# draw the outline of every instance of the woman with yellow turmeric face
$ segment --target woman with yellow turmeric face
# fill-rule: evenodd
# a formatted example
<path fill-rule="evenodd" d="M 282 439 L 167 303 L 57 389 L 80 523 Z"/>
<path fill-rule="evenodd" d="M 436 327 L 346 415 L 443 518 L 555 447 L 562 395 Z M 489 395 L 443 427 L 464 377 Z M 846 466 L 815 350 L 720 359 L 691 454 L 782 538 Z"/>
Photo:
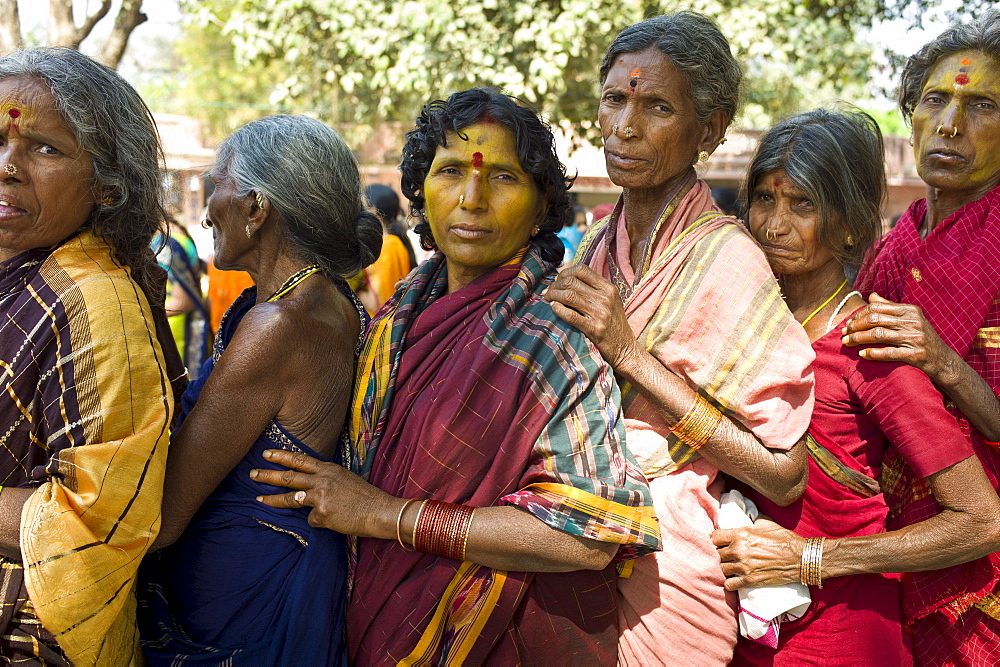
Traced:
<path fill-rule="evenodd" d="M 543 208 L 542 196 L 529 174 L 521 167 L 513 136 L 505 127 L 494 122 L 479 122 L 458 133 L 451 134 L 437 151 L 423 184 L 428 222 L 439 250 L 444 254 L 448 268 L 449 292 L 456 291 L 480 275 L 508 261 L 526 247 L 531 239 L 539 234 Z"/>
<path fill-rule="evenodd" d="M 904 362 L 924 370 L 946 397 L 946 406 L 966 433 L 995 489 L 1000 476 L 1000 292 L 1000 11 L 993 10 L 977 21 L 949 29 L 912 56 L 904 69 L 899 96 L 900 107 L 912 124 L 916 169 L 927 187 L 927 198 L 914 202 L 891 231 L 876 246 L 854 285 L 870 300 L 843 328 L 845 345 L 879 344 L 859 352 L 866 359 Z M 912 631 L 915 660 L 923 664 L 996 664 L 1000 643 L 1000 553 L 991 553 L 972 562 L 944 569 L 911 574 L 904 582 L 904 621 Z M 888 465 L 882 479 L 893 481 L 884 490 L 901 525 L 908 525 L 939 512 L 933 500 L 906 466 Z"/>
<path fill-rule="evenodd" d="M 542 294 L 553 281 L 564 250 L 555 233 L 571 218 L 565 170 L 555 153 L 552 134 L 535 112 L 492 90 L 475 88 L 426 105 L 403 149 L 402 183 L 424 247 L 438 251 L 412 274 L 373 320 L 359 363 L 352 418 L 352 472 L 294 453 L 274 451 L 269 459 L 297 472 L 255 471 L 255 479 L 294 489 L 262 500 L 277 507 L 312 506 L 309 523 L 361 537 L 347 624 L 348 659 L 351 663 L 518 664 L 549 656 L 581 656 L 588 662 L 613 665 L 618 650 L 616 562 L 650 553 L 660 542 L 647 484 L 624 445 L 620 397 L 611 369 L 582 334 L 557 318 Z"/>

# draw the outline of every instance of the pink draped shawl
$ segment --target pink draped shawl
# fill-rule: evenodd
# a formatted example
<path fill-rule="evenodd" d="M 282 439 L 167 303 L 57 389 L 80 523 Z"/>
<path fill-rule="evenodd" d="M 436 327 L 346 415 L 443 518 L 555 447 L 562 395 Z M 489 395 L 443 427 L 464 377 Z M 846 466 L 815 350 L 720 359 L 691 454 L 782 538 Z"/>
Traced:
<path fill-rule="evenodd" d="M 589 230 L 577 257 L 606 278 L 612 274 L 609 252 L 614 252 L 619 275 L 633 286 L 623 305 L 633 332 L 651 354 L 731 418 L 746 426 L 769 447 L 787 449 L 794 445 L 807 428 L 813 406 L 812 347 L 784 303 L 762 250 L 737 222 L 715 210 L 707 185 L 698 180 L 673 209 L 664 209 L 647 271 L 640 270 L 637 283 L 629 256 L 630 243 L 620 201 L 612 215 Z M 619 580 L 620 661 L 624 664 L 647 664 L 651 661 L 725 663 L 731 657 L 737 631 L 735 612 L 725 594 L 719 559 L 709 537 L 716 524 L 721 483 L 717 469 L 669 433 L 669 421 L 630 385 L 622 386 L 628 446 L 649 480 L 663 539 L 663 551 L 636 560 L 631 578 Z"/>

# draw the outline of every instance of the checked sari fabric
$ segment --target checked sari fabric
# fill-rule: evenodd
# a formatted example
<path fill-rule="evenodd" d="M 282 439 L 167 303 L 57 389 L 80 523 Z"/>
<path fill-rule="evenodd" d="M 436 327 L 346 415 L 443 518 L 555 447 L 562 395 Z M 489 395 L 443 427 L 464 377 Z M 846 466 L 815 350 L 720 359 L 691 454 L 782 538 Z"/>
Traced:
<path fill-rule="evenodd" d="M 425 262 L 373 321 L 359 366 L 353 410 L 354 470 L 384 491 L 403 498 L 427 498 L 479 507 L 514 505 L 558 531 L 619 545 L 616 561 L 632 559 L 659 547 L 659 533 L 644 479 L 624 446 L 619 392 L 610 369 L 586 338 L 557 318 L 541 295 L 555 276 L 555 269 L 531 249 L 523 259 L 497 268 L 452 294 L 446 294 L 447 268 L 440 253 Z M 617 640 L 615 569 L 561 573 L 508 572 L 403 549 L 394 540 L 359 541 L 347 634 L 350 659 L 359 664 L 515 664 L 556 658 L 564 662 L 613 662 Z"/>
<path fill-rule="evenodd" d="M 927 211 L 926 199 L 914 202 L 894 227 L 874 248 L 860 273 L 855 286 L 867 297 L 874 292 L 891 301 L 918 305 L 936 333 L 984 379 L 996 393 L 1000 393 L 1000 209 L 1000 185 L 981 198 L 962 207 L 940 223 L 923 240 L 918 232 Z M 904 621 L 911 623 L 938 610 L 953 624 L 975 604 L 1000 630 L 1000 552 L 967 563 L 931 572 L 912 573 L 904 577 Z M 914 524 L 941 511 L 927 484 L 898 457 L 885 465 L 882 483 L 891 506 L 890 527 Z M 995 489 L 1000 485 L 1000 451 L 989 445 L 950 400 L 946 405 L 968 437 Z"/>
<path fill-rule="evenodd" d="M 0 569 L 4 606 L 0 609 L 1 653 L 7 658 L 33 646 L 44 660 L 42 649 L 60 652 L 75 664 L 130 664 L 141 660 L 135 621 L 134 581 L 138 564 L 158 531 L 172 397 L 147 299 L 125 269 L 114 260 L 109 245 L 86 230 L 55 249 L 27 251 L 0 265 L 0 367 L 4 390 L 0 398 L 0 485 L 35 489 L 23 507 L 20 530 L 22 562 L 6 560 Z M 38 646 L 42 644 L 54 639 L 58 646 Z"/>

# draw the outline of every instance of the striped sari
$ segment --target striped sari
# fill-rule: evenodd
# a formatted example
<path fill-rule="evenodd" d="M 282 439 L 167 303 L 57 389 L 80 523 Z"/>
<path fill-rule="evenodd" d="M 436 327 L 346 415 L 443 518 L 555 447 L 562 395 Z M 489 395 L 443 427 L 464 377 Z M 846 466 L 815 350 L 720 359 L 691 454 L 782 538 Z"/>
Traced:
<path fill-rule="evenodd" d="M 559 531 L 619 545 L 617 561 L 634 558 L 658 547 L 659 535 L 643 477 L 623 446 L 619 394 L 609 367 L 583 335 L 557 319 L 540 295 L 553 279 L 556 271 L 532 249 L 523 261 L 502 266 L 447 296 L 446 264 L 439 253 L 423 264 L 373 321 L 359 367 L 353 411 L 354 469 L 389 494 L 409 498 L 427 498 L 479 507 L 512 504 Z M 568 662 L 614 662 L 617 641 L 615 569 L 561 573 L 508 572 L 403 549 L 394 540 L 359 540 L 347 635 L 350 661 L 359 664 L 515 664 L 550 660 L 553 655 Z"/>
<path fill-rule="evenodd" d="M 808 426 L 813 404 L 811 362 L 815 357 L 807 337 L 786 307 L 761 249 L 739 224 L 715 210 L 708 187 L 692 174 L 678 189 L 667 196 L 653 229 L 646 258 L 636 270 L 630 266 L 630 245 L 621 199 L 612 215 L 591 227 L 581 244 L 576 258 L 618 286 L 632 331 L 653 356 L 729 417 L 750 429 L 768 448 L 787 449 L 794 445 Z M 662 662 L 724 664 L 732 657 L 737 631 L 736 613 L 726 597 L 719 558 L 709 536 L 716 525 L 722 482 L 715 467 L 669 432 L 670 421 L 628 383 L 622 387 L 627 443 L 649 481 L 664 541 L 663 551 L 635 560 L 632 577 L 619 580 L 621 637 L 620 658 L 623 664 Z"/>
<path fill-rule="evenodd" d="M 159 528 L 162 486 L 173 400 L 149 305 L 127 269 L 114 260 L 109 245 L 86 230 L 55 249 L 27 251 L 0 265 L 0 364 L 6 388 L 0 400 L 0 483 L 7 487 L 34 488 L 21 513 L 20 544 L 23 562 L 5 558 L 1 565 L 0 652 L 14 660 L 39 659 L 49 662 L 64 658 L 81 665 L 102 664 L 124 665 L 141 662 L 135 619 L 134 585 L 136 569 Z"/>

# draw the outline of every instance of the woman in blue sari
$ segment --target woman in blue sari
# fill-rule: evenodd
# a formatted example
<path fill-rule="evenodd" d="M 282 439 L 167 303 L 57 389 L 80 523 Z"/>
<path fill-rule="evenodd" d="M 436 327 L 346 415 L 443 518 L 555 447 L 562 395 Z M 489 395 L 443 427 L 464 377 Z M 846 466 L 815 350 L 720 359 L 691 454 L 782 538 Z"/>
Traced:
<path fill-rule="evenodd" d="M 213 228 L 216 264 L 221 268 L 247 270 L 256 282 L 230 307 L 220 326 L 213 353 L 182 399 L 181 422 L 171 439 L 160 536 L 153 548 L 165 547 L 145 562 L 140 587 L 139 621 L 145 655 L 151 664 L 301 664 L 318 665 L 345 664 L 343 641 L 346 551 L 343 535 L 308 525 L 308 508 L 274 509 L 255 499 L 284 490 L 250 480 L 250 469 L 274 467 L 261 457 L 265 449 L 284 449 L 340 463 L 355 362 L 366 321 L 364 309 L 342 278 L 357 272 L 378 257 L 382 236 L 381 222 L 364 209 L 357 163 L 337 133 L 318 121 L 296 116 L 274 116 L 245 125 L 220 146 L 211 176 L 217 186 L 208 204 L 207 224 Z"/>

